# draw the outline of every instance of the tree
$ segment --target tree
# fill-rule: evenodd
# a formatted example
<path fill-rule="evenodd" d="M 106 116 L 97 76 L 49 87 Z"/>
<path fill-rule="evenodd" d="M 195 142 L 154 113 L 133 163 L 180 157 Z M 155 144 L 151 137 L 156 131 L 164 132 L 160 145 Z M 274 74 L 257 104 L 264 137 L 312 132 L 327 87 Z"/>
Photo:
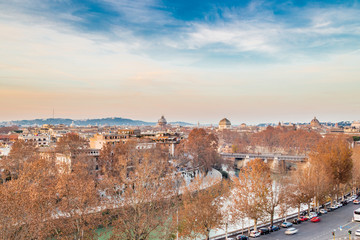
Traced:
<path fill-rule="evenodd" d="M 284 200 L 285 202 L 285 197 L 288 192 L 286 181 L 285 182 L 282 178 L 280 179 L 274 180 L 273 179 L 269 185 L 269 187 L 267 195 L 267 199 L 268 199 L 265 204 L 265 212 L 270 215 L 270 224 L 272 227 L 276 209 Z"/>
<path fill-rule="evenodd" d="M 355 191 L 355 194 L 357 190 L 360 186 L 360 146 L 358 146 L 354 148 L 353 151 L 352 159 L 353 163 L 352 180 L 352 184 L 353 194 Z"/>
<path fill-rule="evenodd" d="M 289 200 L 290 206 L 295 207 L 297 208 L 298 212 L 298 219 L 300 216 L 300 212 L 301 204 L 305 203 L 306 204 L 310 205 L 311 198 L 313 197 L 312 179 L 312 176 L 310 171 L 309 170 L 309 166 L 308 164 L 303 166 L 298 167 L 295 171 L 291 173 L 290 177 L 290 181 L 288 191 L 289 195 Z"/>
<path fill-rule="evenodd" d="M 63 239 L 89 239 L 94 235 L 94 231 L 98 225 L 97 222 L 97 215 L 99 204 L 99 196 L 94 178 L 88 172 L 85 164 L 79 162 L 73 166 L 72 171 L 59 174 L 55 188 L 57 200 L 56 206 L 57 212 L 55 216 L 57 229 L 56 234 Z"/>
<path fill-rule="evenodd" d="M 227 187 L 223 188 L 224 186 L 220 183 L 205 183 L 201 177 L 197 177 L 194 181 L 186 190 L 182 197 L 182 205 L 180 209 L 180 232 L 181 236 L 189 236 L 193 238 L 197 236 L 205 236 L 206 240 L 210 239 L 210 230 L 219 228 L 221 225 L 223 216 L 221 210 L 222 204 L 221 197 L 223 192 L 227 190 Z"/>
<path fill-rule="evenodd" d="M 86 149 L 89 147 L 87 140 L 79 136 L 78 134 L 74 133 L 68 133 L 64 135 L 57 142 L 55 151 L 58 153 L 61 153 L 68 156 L 76 154 L 79 150 Z"/>
<path fill-rule="evenodd" d="M 221 206 L 220 210 L 222 215 L 222 219 L 221 223 L 225 228 L 225 239 L 227 240 L 228 238 L 228 226 L 231 224 L 235 224 L 239 222 L 240 220 L 243 224 L 243 220 L 245 217 L 244 213 L 241 210 L 236 204 L 236 197 L 232 190 L 233 186 L 232 182 L 229 178 L 229 180 L 224 180 L 222 183 L 223 192 L 220 197 L 221 201 L 220 206 L 221 204 Z"/>
<path fill-rule="evenodd" d="M 16 177 L 23 168 L 25 163 L 25 162 L 30 161 L 37 159 L 39 155 L 36 148 L 36 143 L 32 141 L 25 141 L 21 139 L 19 139 L 13 144 L 10 152 L 8 157 L 1 160 L 2 169 L 3 168 L 9 171 L 10 171 L 11 175 Z"/>
<path fill-rule="evenodd" d="M 218 154 L 217 151 L 218 144 L 218 140 L 216 136 L 212 134 L 208 134 L 204 129 L 200 128 L 194 128 L 189 134 L 188 140 L 184 141 L 183 152 L 180 154 L 186 155 L 189 162 L 191 162 L 193 167 L 199 167 L 203 168 L 206 172 L 210 170 L 214 166 L 219 163 L 221 159 Z"/>
<path fill-rule="evenodd" d="M 109 224 L 111 227 L 111 239 L 134 240 L 147 240 L 155 231 L 160 239 L 169 239 L 174 230 L 171 220 L 176 211 L 175 202 L 178 190 L 176 189 L 178 178 L 174 171 L 174 169 L 168 161 L 168 155 L 156 147 L 155 149 L 139 150 L 132 151 L 132 154 L 126 154 L 120 158 L 115 168 L 119 175 L 105 173 L 104 180 L 101 187 L 104 192 L 103 202 L 111 212 L 109 220 Z"/>
<path fill-rule="evenodd" d="M 255 159 L 250 161 L 247 166 L 242 168 L 239 173 L 239 178 L 235 180 L 235 191 L 237 204 L 249 219 L 252 219 L 254 222 L 254 229 L 257 230 L 257 223 L 259 219 L 263 219 L 264 215 L 265 209 L 268 199 L 267 199 L 271 185 L 270 168 L 260 159 Z"/>
<path fill-rule="evenodd" d="M 56 171 L 54 162 L 43 158 L 37 158 L 30 162 L 26 162 L 17 179 L 5 183 L 0 186 L 0 203 L 2 207 L 0 209 L 0 239 L 44 239 L 53 237 L 55 227 L 52 218 L 56 208 L 55 189 L 55 175 Z"/>
<path fill-rule="evenodd" d="M 349 144 L 344 138 L 338 137 L 327 137 L 320 142 L 317 146 L 315 150 L 310 153 L 310 157 L 311 161 L 314 165 L 322 166 L 323 172 L 327 174 L 331 180 L 331 184 L 335 187 L 334 190 L 337 196 L 339 192 L 340 184 L 346 184 L 351 178 L 353 163 L 351 158 L 352 152 Z"/>
<path fill-rule="evenodd" d="M 100 152 L 100 155 L 98 163 L 100 168 L 103 173 L 117 175 L 119 173 L 117 168 L 119 167 L 119 161 L 123 160 L 127 160 L 132 161 L 130 160 L 135 157 L 130 156 L 132 155 L 136 155 L 137 153 L 136 144 L 138 144 L 134 141 L 126 141 L 125 143 L 121 142 L 114 144 L 116 145 L 108 144 L 104 145 Z"/>

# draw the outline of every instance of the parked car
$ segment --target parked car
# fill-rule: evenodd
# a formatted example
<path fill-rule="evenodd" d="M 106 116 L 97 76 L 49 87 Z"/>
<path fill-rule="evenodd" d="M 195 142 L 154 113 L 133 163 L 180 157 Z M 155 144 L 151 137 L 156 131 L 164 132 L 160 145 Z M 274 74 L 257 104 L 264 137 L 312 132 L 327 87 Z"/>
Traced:
<path fill-rule="evenodd" d="M 291 227 L 294 225 L 292 223 L 288 222 L 283 222 L 281 225 L 281 227 L 286 228 Z"/>
<path fill-rule="evenodd" d="M 254 230 L 250 232 L 249 236 L 253 238 L 259 237 L 261 234 L 259 231 L 254 231 Z"/>
<path fill-rule="evenodd" d="M 310 219 L 306 216 L 300 216 L 299 220 L 304 221 L 306 221 Z"/>
<path fill-rule="evenodd" d="M 319 215 L 315 212 L 310 212 L 309 216 L 309 220 L 310 219 L 314 217 L 317 217 Z"/>
<path fill-rule="evenodd" d="M 330 208 L 332 212 L 333 211 L 337 209 L 339 207 L 335 205 L 331 206 L 330 206 L 329 210 Z"/>
<path fill-rule="evenodd" d="M 340 202 L 336 204 L 339 208 L 342 207 L 343 207 L 343 203 L 342 205 Z"/>
<path fill-rule="evenodd" d="M 278 231 L 280 228 L 277 226 L 271 225 L 273 226 L 269 226 L 268 228 L 270 232 Z"/>
<path fill-rule="evenodd" d="M 233 239 L 240 240 L 248 240 L 249 238 L 247 236 L 243 235 L 239 235 L 237 236 Z"/>
<path fill-rule="evenodd" d="M 293 225 L 294 224 L 299 224 L 303 222 L 299 219 L 297 218 L 296 218 L 292 220 Z"/>
<path fill-rule="evenodd" d="M 356 237 L 357 236 L 360 236 L 360 229 L 357 229 L 355 232 Z"/>
<path fill-rule="evenodd" d="M 259 231 L 261 235 L 269 234 L 270 232 L 271 231 L 267 228 L 263 227 L 264 228 L 259 228 Z"/>
<path fill-rule="evenodd" d="M 290 228 L 285 231 L 286 236 L 287 235 L 292 235 L 298 232 L 298 229 L 297 229 L 293 227 Z"/>
<path fill-rule="evenodd" d="M 314 223 L 316 222 L 320 222 L 320 218 L 318 217 L 314 217 L 309 220 Z"/>
<path fill-rule="evenodd" d="M 352 201 L 354 202 L 352 203 L 356 204 L 360 204 L 360 201 L 356 199 Z"/>
<path fill-rule="evenodd" d="M 320 213 L 325 214 L 327 213 L 327 210 L 323 209 L 320 209 Z"/>

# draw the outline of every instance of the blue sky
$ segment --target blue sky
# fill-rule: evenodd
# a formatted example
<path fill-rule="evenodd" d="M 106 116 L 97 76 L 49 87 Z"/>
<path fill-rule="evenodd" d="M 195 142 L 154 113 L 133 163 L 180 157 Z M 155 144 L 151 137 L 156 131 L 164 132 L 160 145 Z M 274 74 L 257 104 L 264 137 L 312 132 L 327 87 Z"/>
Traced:
<path fill-rule="evenodd" d="M 125 0 L 81 1 L 61 0 L 0 0 L 0 90 L 1 111 L 2 120 L 51 117 L 53 107 L 57 116 L 79 118 L 118 116 L 154 121 L 163 114 L 170 120 L 180 120 L 194 122 L 215 122 L 226 115 L 234 124 L 285 121 L 309 121 L 315 114 L 321 121 L 360 120 L 360 100 L 358 96 L 360 91 L 360 6 L 358 1 L 210 1 L 150 0 L 139 1 Z"/>

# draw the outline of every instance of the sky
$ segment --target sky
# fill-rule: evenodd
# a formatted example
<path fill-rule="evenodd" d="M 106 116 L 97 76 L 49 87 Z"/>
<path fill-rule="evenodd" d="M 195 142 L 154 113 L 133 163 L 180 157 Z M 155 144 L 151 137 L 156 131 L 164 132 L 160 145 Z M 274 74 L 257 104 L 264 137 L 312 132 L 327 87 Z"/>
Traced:
<path fill-rule="evenodd" d="M 235 125 L 243 123 L 251 124 L 267 122 L 308 122 L 315 116 L 321 121 L 360 120 L 360 1 L 328 1 L 192 0 L 104 0 L 100 1 L 72 0 L 0 0 L 0 121 L 53 117 L 53 108 L 56 117 L 79 119 L 90 118 L 121 117 L 155 122 L 162 114 L 170 121 L 185 121 L 195 123 L 216 123 L 225 116 Z"/>

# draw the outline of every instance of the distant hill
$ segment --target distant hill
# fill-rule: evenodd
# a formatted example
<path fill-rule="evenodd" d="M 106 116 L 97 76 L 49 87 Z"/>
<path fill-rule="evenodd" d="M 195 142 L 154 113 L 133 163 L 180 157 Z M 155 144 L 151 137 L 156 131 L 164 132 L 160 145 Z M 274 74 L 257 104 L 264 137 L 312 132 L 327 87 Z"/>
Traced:
<path fill-rule="evenodd" d="M 36 119 L 30 120 L 21 120 L 11 121 L 12 125 L 24 126 L 28 126 L 48 124 L 55 125 L 62 124 L 69 125 L 73 123 L 78 126 L 82 126 L 93 125 L 91 126 L 99 125 L 97 126 L 106 125 L 110 126 L 117 125 L 140 126 L 151 126 L 156 125 L 156 122 L 147 122 L 139 120 L 135 120 L 117 117 L 112 118 L 90 119 L 77 120 L 61 118 Z M 185 122 L 175 122 L 169 124 L 175 124 L 184 126 L 189 125 L 193 125 Z M 6 122 L 2 122 L 1 124 L 6 124 Z"/>

